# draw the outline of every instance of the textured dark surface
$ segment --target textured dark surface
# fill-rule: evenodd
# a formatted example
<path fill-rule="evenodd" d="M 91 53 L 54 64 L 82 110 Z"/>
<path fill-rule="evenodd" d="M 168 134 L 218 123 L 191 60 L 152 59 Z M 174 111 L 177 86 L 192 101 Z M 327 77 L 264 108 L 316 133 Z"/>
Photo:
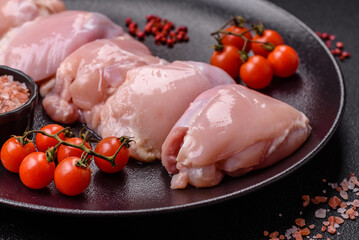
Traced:
<path fill-rule="evenodd" d="M 358 72 L 358 44 L 356 40 L 358 36 L 355 25 L 358 20 L 355 10 L 358 6 L 348 6 L 346 2 L 330 1 L 273 1 L 296 16 L 314 30 L 332 32 L 339 39 L 345 43 L 345 48 L 352 52 L 352 58 L 339 64 L 343 71 L 347 92 L 347 103 L 342 121 L 337 131 L 326 147 L 321 150 L 319 154 L 304 166 L 290 175 L 260 190 L 238 198 L 199 208 L 192 208 L 184 211 L 155 215 L 113 218 L 115 217 L 70 217 L 24 211 L 17 209 L 1 207 L 0 222 L 0 237 L 4 239 L 62 239 L 73 231 L 79 236 L 104 236 L 108 233 L 112 234 L 115 229 L 121 229 L 122 235 L 128 232 L 133 238 L 148 237 L 184 239 L 190 238 L 211 239 L 263 239 L 263 230 L 278 230 L 283 232 L 294 224 L 294 220 L 302 210 L 301 194 L 319 195 L 326 186 L 320 180 L 325 178 L 331 181 L 339 181 L 348 176 L 350 172 L 357 173 L 358 164 L 356 154 L 358 142 L 356 131 L 358 127 L 358 108 L 356 104 L 358 100 L 356 76 Z M 202 51 L 186 54 L 184 44 L 173 49 L 173 59 L 190 59 L 194 56 L 201 60 L 208 57 L 210 51 Z M 346 222 L 340 229 L 341 235 L 335 239 L 357 239 L 356 233 L 358 229 L 358 222 Z M 137 16 L 136 11 L 143 11 L 147 7 L 143 5 L 133 9 L 111 9 L 111 16 L 125 14 L 121 19 L 127 16 Z M 235 9 L 219 8 L 219 3 L 217 8 L 208 10 L 208 19 L 223 12 L 223 19 L 217 19 L 221 21 L 226 18 L 225 14 L 229 15 L 234 13 Z M 307 222 L 316 223 L 320 222 L 313 216 L 314 208 L 308 208 L 303 211 L 302 217 L 306 218 Z M 302 48 L 300 39 L 295 39 L 295 29 L 288 29 L 285 34 L 291 39 L 294 46 Z M 314 55 L 309 46 L 306 56 L 311 57 L 320 62 L 323 55 Z M 264 14 L 255 18 L 266 22 L 266 19 L 273 24 L 273 18 Z M 159 6 L 150 6 L 158 10 L 157 14 L 164 15 L 169 12 Z M 105 0 L 101 6 L 94 6 L 100 11 L 108 8 Z M 170 19 L 180 22 L 181 17 L 186 20 L 183 16 L 178 16 L 174 13 Z M 199 7 L 207 8 L 194 1 L 192 9 Z M 213 30 L 199 27 L 199 31 L 208 32 Z M 81 7 L 80 1 L 73 1 L 74 6 Z M 200 44 L 199 40 L 194 39 L 189 43 Z M 161 56 L 167 53 L 159 51 L 154 53 Z M 278 28 L 287 24 L 286 22 L 279 22 Z M 194 19 L 191 26 L 200 25 Z M 336 89 L 326 89 L 323 93 L 334 91 Z M 217 27 L 222 22 L 217 22 L 212 25 Z M 316 109 L 325 112 L 332 109 Z M 197 31 L 195 27 L 189 30 Z M 146 168 L 144 165 L 136 168 Z M 328 191 L 328 195 L 335 194 Z M 81 198 L 74 200 L 80 202 Z M 120 174 L 119 181 L 123 178 Z M 89 203 L 92 199 L 86 199 Z M 314 61 L 313 67 L 317 66 Z"/>

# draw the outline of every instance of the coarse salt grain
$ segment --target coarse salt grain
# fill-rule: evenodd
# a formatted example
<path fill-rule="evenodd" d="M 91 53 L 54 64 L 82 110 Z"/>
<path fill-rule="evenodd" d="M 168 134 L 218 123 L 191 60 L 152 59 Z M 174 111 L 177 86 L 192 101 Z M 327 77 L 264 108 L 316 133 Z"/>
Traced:
<path fill-rule="evenodd" d="M 310 234 L 310 230 L 308 228 L 304 228 L 300 230 L 301 235 L 306 236 L 308 236 Z"/>
<path fill-rule="evenodd" d="M 340 191 L 340 195 L 343 199 L 347 200 L 348 198 L 348 193 L 344 191 Z"/>
<path fill-rule="evenodd" d="M 296 240 L 303 240 L 301 233 L 301 232 L 298 231 L 294 233 L 294 236 Z"/>
<path fill-rule="evenodd" d="M 336 228 L 333 227 L 335 226 L 330 226 L 332 225 L 328 226 L 328 230 L 327 231 L 332 234 L 335 234 L 336 232 Z"/>
<path fill-rule="evenodd" d="M 311 230 L 315 231 L 315 227 L 314 223 L 305 228 L 305 218 L 298 218 L 294 221 L 298 227 L 294 226 L 286 231 L 285 235 L 286 239 L 293 239 L 298 240 L 303 239 L 303 235 L 307 239 L 320 239 L 325 237 L 322 235 L 327 233 L 333 235 L 341 235 L 337 230 L 346 219 L 356 220 L 359 215 L 357 208 L 359 205 L 359 199 L 355 199 L 352 201 L 344 201 L 349 199 L 349 193 L 351 192 L 358 197 L 359 193 L 359 182 L 356 176 L 351 172 L 349 180 L 345 178 L 339 183 L 327 183 L 331 188 L 336 190 L 342 199 L 335 196 L 328 198 L 325 196 L 317 196 L 312 198 L 308 195 L 302 195 L 303 203 L 303 207 L 305 207 L 311 203 L 316 204 L 327 203 L 329 207 L 328 209 L 320 208 L 315 211 L 315 217 L 324 219 L 328 213 L 330 215 L 327 220 L 323 221 L 323 225 L 316 231 L 321 230 L 322 234 L 319 233 L 309 236 Z M 336 211 L 340 216 L 331 215 L 333 213 L 332 209 Z M 272 238 L 278 240 L 282 235 Z M 323 189 L 322 193 L 327 193 Z M 328 237 L 327 240 L 332 239 Z"/>
<path fill-rule="evenodd" d="M 341 186 L 344 191 L 348 191 L 349 189 L 349 184 L 346 178 L 340 183 Z"/>
<path fill-rule="evenodd" d="M 295 221 L 296 225 L 300 227 L 304 227 L 306 225 L 305 221 L 306 220 L 302 218 L 299 218 L 295 219 Z"/>
<path fill-rule="evenodd" d="M 303 195 L 302 198 L 304 200 L 303 205 L 303 207 L 305 207 L 309 205 L 310 201 L 310 196 L 308 195 Z"/>
<path fill-rule="evenodd" d="M 313 204 L 317 204 L 324 203 L 327 201 L 327 197 L 321 196 L 315 196 L 315 197 L 311 199 L 313 200 L 311 200 Z"/>
<path fill-rule="evenodd" d="M 336 183 L 328 183 L 328 184 L 332 189 L 336 189 L 338 186 L 338 184 Z"/>
<path fill-rule="evenodd" d="M 316 210 L 315 213 L 315 217 L 318 218 L 325 218 L 326 216 L 326 209 L 320 208 Z"/>
<path fill-rule="evenodd" d="M 27 89 L 25 84 L 21 84 L 20 82 L 16 81 L 14 81 L 13 76 L 5 75 L 1 76 L 0 77 L 0 113 L 3 113 L 11 111 L 21 106 L 29 100 L 29 90 Z"/>
<path fill-rule="evenodd" d="M 333 209 L 337 209 L 340 205 L 341 204 L 341 200 L 336 196 L 333 196 L 333 197 L 329 199 L 328 205 Z"/>
<path fill-rule="evenodd" d="M 285 237 L 288 239 L 292 239 L 290 238 L 294 237 L 294 233 L 297 232 L 298 228 L 297 227 L 293 225 L 292 227 L 286 230 Z"/>
<path fill-rule="evenodd" d="M 355 185 L 359 187 L 359 182 L 356 176 L 351 176 L 349 180 L 351 180 L 349 181 L 355 184 Z"/>
<path fill-rule="evenodd" d="M 319 233 L 315 236 L 317 239 L 322 239 L 323 237 L 323 235 Z"/>
<path fill-rule="evenodd" d="M 353 200 L 352 205 L 356 207 L 359 207 L 359 200 L 358 199 L 354 199 L 356 200 Z"/>
<path fill-rule="evenodd" d="M 338 208 L 337 212 L 339 213 L 343 213 L 347 210 L 344 208 Z"/>
<path fill-rule="evenodd" d="M 277 231 L 273 232 L 268 236 L 272 238 L 277 237 L 279 236 L 279 232 Z"/>

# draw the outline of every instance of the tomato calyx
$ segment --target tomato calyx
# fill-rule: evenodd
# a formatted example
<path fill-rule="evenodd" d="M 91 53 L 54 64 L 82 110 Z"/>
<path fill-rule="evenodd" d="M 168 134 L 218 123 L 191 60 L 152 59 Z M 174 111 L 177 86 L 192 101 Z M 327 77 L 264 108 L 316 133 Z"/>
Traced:
<path fill-rule="evenodd" d="M 237 15 L 237 16 L 232 17 L 229 21 L 231 22 L 229 24 L 239 27 L 243 27 L 246 22 L 246 20 L 242 17 Z M 224 28 L 226 25 L 223 27 Z"/>
<path fill-rule="evenodd" d="M 252 28 L 255 33 L 260 36 L 262 36 L 265 29 L 263 23 L 260 22 L 256 24 L 252 24 Z"/>
<path fill-rule="evenodd" d="M 10 137 L 13 137 L 20 143 L 22 147 L 28 144 L 33 142 L 33 141 L 23 136 L 10 135 L 12 136 Z"/>
<path fill-rule="evenodd" d="M 246 20 L 242 17 L 237 15 L 233 17 L 228 20 L 219 30 L 223 30 L 224 29 L 229 25 L 233 25 L 239 27 L 243 27 L 246 22 Z M 210 34 L 212 35 L 215 33 Z"/>
<path fill-rule="evenodd" d="M 250 42 L 255 43 L 259 43 L 261 47 L 265 49 L 265 50 L 269 52 L 273 51 L 276 46 L 273 43 L 269 42 L 253 41 Z"/>
<path fill-rule="evenodd" d="M 247 52 L 243 51 L 239 51 L 239 53 L 241 57 L 240 56 L 242 63 L 242 64 L 248 61 L 249 56 L 248 56 Z"/>
<path fill-rule="evenodd" d="M 120 151 L 123 147 L 130 148 L 130 142 L 133 142 L 132 137 L 124 136 L 121 137 L 117 139 L 120 140 L 121 144 L 119 148 L 117 150 L 113 156 L 109 157 L 107 157 L 109 162 L 110 162 L 113 167 L 117 166 L 116 165 L 116 160 L 115 162 L 116 157 Z"/>
<path fill-rule="evenodd" d="M 88 164 L 91 160 L 91 158 L 88 158 L 89 153 L 82 152 L 84 153 L 82 154 L 80 159 L 76 161 L 75 166 L 84 168 L 85 170 L 88 166 Z"/>
<path fill-rule="evenodd" d="M 223 51 L 224 45 L 222 42 L 221 37 L 217 36 L 216 38 L 215 36 L 215 39 L 217 43 L 211 46 L 211 48 L 212 48 L 216 51 L 220 52 Z"/>
<path fill-rule="evenodd" d="M 119 138 L 118 139 L 124 147 L 129 148 L 130 148 L 130 142 L 135 142 L 132 137 L 124 136 L 123 136 Z M 121 150 L 120 148 L 119 150 Z"/>
<path fill-rule="evenodd" d="M 56 154 L 57 148 L 53 147 L 49 148 L 48 151 L 47 149 L 45 153 L 47 162 L 54 162 L 54 160 L 56 156 Z"/>
<path fill-rule="evenodd" d="M 88 134 L 90 133 L 86 126 L 85 124 L 80 130 L 79 133 L 79 138 L 83 139 L 83 143 L 81 144 L 85 144 L 85 142 L 92 143 L 97 143 L 100 141 L 97 139 L 93 138 L 94 134 L 93 130 L 92 132 L 91 130 L 91 135 Z"/>

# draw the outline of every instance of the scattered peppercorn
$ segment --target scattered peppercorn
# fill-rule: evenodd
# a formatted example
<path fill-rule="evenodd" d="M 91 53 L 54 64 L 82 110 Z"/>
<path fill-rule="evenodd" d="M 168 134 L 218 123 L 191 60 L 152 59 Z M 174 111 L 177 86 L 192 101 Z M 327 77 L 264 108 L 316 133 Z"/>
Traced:
<path fill-rule="evenodd" d="M 189 38 L 187 34 L 189 29 L 185 26 L 176 27 L 174 23 L 166 19 L 163 19 L 158 16 L 154 15 L 146 15 L 147 22 L 144 27 L 143 31 L 138 28 L 138 23 L 133 21 L 131 18 L 126 18 L 125 22 L 129 32 L 132 36 L 136 37 L 140 40 L 144 40 L 146 36 L 150 36 L 150 35 L 154 36 L 154 40 L 156 44 L 161 45 L 165 45 L 169 47 L 173 47 L 175 43 L 184 42 L 188 42 Z"/>
<path fill-rule="evenodd" d="M 343 42 L 339 41 L 338 41 L 334 44 L 335 48 L 332 48 L 332 40 L 333 42 L 336 38 L 336 36 L 325 32 L 324 33 L 318 32 L 316 32 L 317 36 L 321 38 L 325 43 L 326 45 L 330 50 L 333 55 L 336 56 L 342 61 L 347 58 L 350 58 L 350 53 L 346 51 L 343 51 L 344 46 Z"/>

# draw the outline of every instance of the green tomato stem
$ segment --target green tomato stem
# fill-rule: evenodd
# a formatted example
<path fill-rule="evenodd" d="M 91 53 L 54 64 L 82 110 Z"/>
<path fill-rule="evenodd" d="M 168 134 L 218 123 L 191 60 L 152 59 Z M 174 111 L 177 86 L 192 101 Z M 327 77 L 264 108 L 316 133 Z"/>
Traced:
<path fill-rule="evenodd" d="M 107 161 L 113 166 L 116 166 L 115 158 L 124 146 L 128 148 L 130 147 L 129 143 L 132 141 L 130 137 L 124 136 L 118 139 L 122 140 L 121 141 L 121 145 L 113 156 L 105 156 L 94 151 L 94 150 L 90 149 L 85 146 L 86 141 L 88 132 L 87 132 L 83 135 L 85 136 L 82 143 L 78 145 L 76 144 L 70 143 L 62 139 L 58 136 L 62 133 L 66 131 L 70 131 L 70 127 L 67 127 L 55 134 L 50 134 L 42 130 L 33 130 L 25 132 L 23 138 L 25 138 L 30 135 L 32 134 L 39 133 L 52 138 L 56 139 L 58 142 L 56 146 L 47 150 L 46 153 L 49 157 L 49 161 L 53 161 L 56 149 L 61 145 L 69 146 L 80 149 L 84 152 L 81 157 L 77 164 L 79 166 L 84 167 L 86 168 L 89 160 L 87 155 L 91 155 L 97 157 L 98 157 Z"/>

